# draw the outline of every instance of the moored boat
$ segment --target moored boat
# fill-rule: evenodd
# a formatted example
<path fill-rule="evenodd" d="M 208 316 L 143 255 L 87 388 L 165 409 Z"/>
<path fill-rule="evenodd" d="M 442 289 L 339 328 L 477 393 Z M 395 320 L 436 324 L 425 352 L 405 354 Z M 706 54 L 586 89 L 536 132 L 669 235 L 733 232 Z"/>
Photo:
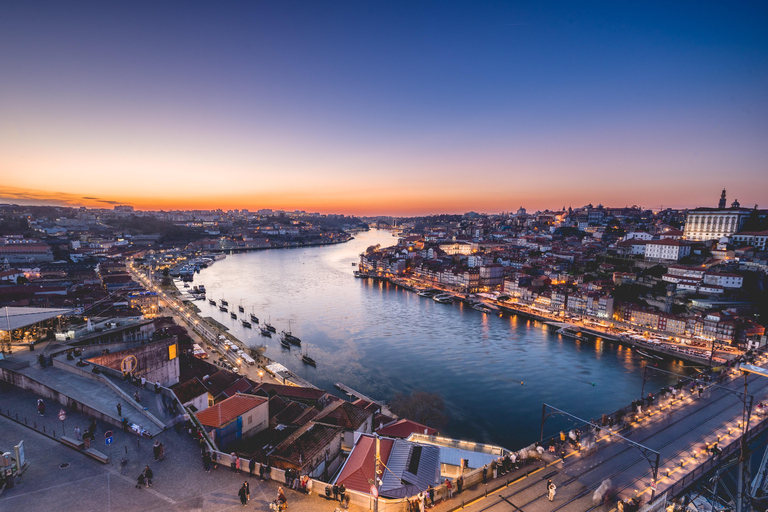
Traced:
<path fill-rule="evenodd" d="M 219 310 L 223 312 L 227 312 L 228 311 L 227 307 L 226 307 L 222 305 L 223 306 L 219 306 Z"/>
<path fill-rule="evenodd" d="M 237 319 L 237 314 L 235 312 L 231 312 L 230 315 L 232 319 Z"/>
<path fill-rule="evenodd" d="M 252 313 L 250 313 L 250 318 L 251 322 L 258 324 L 259 322 L 258 316 L 257 318 L 256 315 Z"/>
<path fill-rule="evenodd" d="M 261 327 L 260 329 L 260 333 L 262 336 L 271 337 L 271 332 L 267 329 L 265 327 Z"/>
<path fill-rule="evenodd" d="M 242 319 L 241 322 L 243 326 L 243 327 L 250 328 L 252 327 L 251 323 L 246 320 Z"/>
<path fill-rule="evenodd" d="M 309 365 L 314 366 L 316 366 L 316 361 L 306 354 L 303 354 L 302 357 L 302 362 Z"/>
<path fill-rule="evenodd" d="M 284 339 L 280 339 L 280 343 L 283 347 L 288 348 L 290 349 L 291 345 L 289 342 Z"/>
<path fill-rule="evenodd" d="M 212 299 L 209 299 L 209 304 L 214 306 L 216 305 L 216 301 Z"/>

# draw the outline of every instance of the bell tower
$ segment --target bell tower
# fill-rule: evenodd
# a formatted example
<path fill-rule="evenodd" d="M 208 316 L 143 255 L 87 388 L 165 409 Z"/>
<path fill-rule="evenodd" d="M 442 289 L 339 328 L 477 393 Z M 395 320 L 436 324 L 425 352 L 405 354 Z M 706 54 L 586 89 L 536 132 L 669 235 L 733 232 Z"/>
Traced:
<path fill-rule="evenodd" d="M 726 191 L 727 190 L 723 189 L 719 202 L 718 208 L 721 209 L 725 209 L 726 207 Z"/>

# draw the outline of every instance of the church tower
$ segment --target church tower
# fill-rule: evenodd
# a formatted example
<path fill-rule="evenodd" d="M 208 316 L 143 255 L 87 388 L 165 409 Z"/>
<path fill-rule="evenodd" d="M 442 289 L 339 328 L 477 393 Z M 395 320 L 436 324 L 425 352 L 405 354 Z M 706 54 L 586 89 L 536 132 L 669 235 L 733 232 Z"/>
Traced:
<path fill-rule="evenodd" d="M 718 208 L 721 209 L 725 209 L 726 207 L 726 191 L 727 190 L 723 189 L 719 202 Z"/>

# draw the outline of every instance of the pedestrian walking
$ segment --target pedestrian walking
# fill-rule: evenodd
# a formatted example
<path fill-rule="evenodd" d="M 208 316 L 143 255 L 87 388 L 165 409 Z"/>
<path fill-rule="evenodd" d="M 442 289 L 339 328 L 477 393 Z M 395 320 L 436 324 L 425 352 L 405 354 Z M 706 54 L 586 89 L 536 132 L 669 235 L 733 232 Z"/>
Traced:
<path fill-rule="evenodd" d="M 247 502 L 247 496 L 246 492 L 245 485 L 242 485 L 238 492 L 238 495 L 243 506 L 246 506 Z"/>
<path fill-rule="evenodd" d="M 450 480 L 446 478 L 445 482 L 446 490 L 447 488 L 448 497 L 449 499 L 453 497 L 453 488 L 452 484 Z"/>
<path fill-rule="evenodd" d="M 427 489 L 427 494 L 429 498 L 429 502 L 430 506 L 434 506 L 435 502 L 434 497 L 434 489 L 432 485 L 430 484 Z"/>
<path fill-rule="evenodd" d="M 45 412 L 45 404 L 41 397 L 39 398 L 37 402 L 37 408 L 39 415 L 44 416 Z"/>
<path fill-rule="evenodd" d="M 343 483 L 342 482 L 339 486 L 338 492 L 339 492 L 340 503 L 344 503 L 345 499 L 346 488 L 345 487 Z"/>
<path fill-rule="evenodd" d="M 552 502 L 555 496 L 556 492 L 556 486 L 550 478 L 547 483 L 547 488 L 548 498 L 550 502 Z"/>
<path fill-rule="evenodd" d="M 160 442 L 158 452 L 159 450 L 159 456 L 158 458 L 161 462 L 164 458 L 164 446 L 162 442 Z"/>
<path fill-rule="evenodd" d="M 147 465 L 144 470 L 144 475 L 146 479 L 146 485 L 147 487 L 151 487 L 153 483 L 152 481 L 153 477 L 153 473 L 149 466 Z"/>
<path fill-rule="evenodd" d="M 334 501 L 338 501 L 338 485 L 334 484 L 332 488 L 332 492 Z"/>
<path fill-rule="evenodd" d="M 117 407 L 116 405 L 117 411 L 119 416 L 122 417 L 122 407 L 121 403 L 117 403 Z"/>
<path fill-rule="evenodd" d="M 157 461 L 159 460 L 159 440 L 155 440 L 153 447 L 153 450 L 154 460 Z"/>
<path fill-rule="evenodd" d="M 138 391 L 137 390 L 134 394 L 134 398 L 137 403 L 140 403 L 141 401 L 140 395 Z"/>
<path fill-rule="evenodd" d="M 77 440 L 81 440 L 81 430 L 79 426 L 76 426 L 74 430 L 75 436 Z"/>
<path fill-rule="evenodd" d="M 250 487 L 248 481 L 245 481 L 244 484 L 243 483 L 246 493 L 246 500 L 249 501 L 250 499 Z"/>

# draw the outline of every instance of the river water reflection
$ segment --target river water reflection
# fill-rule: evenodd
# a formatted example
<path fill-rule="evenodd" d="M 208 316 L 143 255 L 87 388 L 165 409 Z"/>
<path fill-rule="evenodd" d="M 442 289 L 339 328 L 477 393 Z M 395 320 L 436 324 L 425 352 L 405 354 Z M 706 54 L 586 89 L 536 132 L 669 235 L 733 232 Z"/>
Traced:
<path fill-rule="evenodd" d="M 195 284 L 205 284 L 210 299 L 228 299 L 231 312 L 241 303 L 247 313 L 254 312 L 262 321 L 270 319 L 278 331 L 289 328 L 304 341 L 302 348 L 283 349 L 277 338 L 262 338 L 256 330 L 248 329 L 206 302 L 197 302 L 204 316 L 211 316 L 230 328 L 233 334 L 251 346 L 267 344 L 267 355 L 320 388 L 338 393 L 332 385 L 339 381 L 373 398 L 387 400 L 395 393 L 422 390 L 438 392 L 444 397 L 450 413 L 450 424 L 440 433 L 457 438 L 497 444 L 514 449 L 538 439 L 542 405 L 544 401 L 586 419 L 619 409 L 639 396 L 645 360 L 627 347 L 601 340 L 582 342 L 558 336 L 547 325 L 514 316 L 487 315 L 460 304 L 444 305 L 389 284 L 354 278 L 352 272 L 361 252 L 371 245 L 391 246 L 397 241 L 388 231 L 374 230 L 358 234 L 350 243 L 330 246 L 259 251 L 231 255 L 195 276 Z M 684 372 L 682 361 L 659 361 L 658 367 L 675 372 Z M 317 369 L 302 364 L 300 352 L 307 350 L 317 362 Z M 660 377 L 652 377 L 645 389 L 655 389 L 673 381 Z M 568 427 L 567 421 L 553 417 L 547 429 Z"/>

